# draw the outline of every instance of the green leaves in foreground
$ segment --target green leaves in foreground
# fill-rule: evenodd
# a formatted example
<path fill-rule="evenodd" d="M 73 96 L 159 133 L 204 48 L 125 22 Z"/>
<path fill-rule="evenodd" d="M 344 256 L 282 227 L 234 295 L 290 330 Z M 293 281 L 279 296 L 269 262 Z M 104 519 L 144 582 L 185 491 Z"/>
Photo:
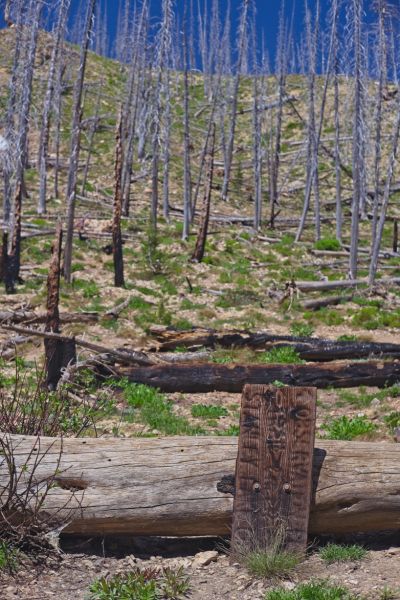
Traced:
<path fill-rule="evenodd" d="M 321 581 L 317 580 L 298 585 L 294 590 L 287 590 L 283 588 L 276 588 L 266 593 L 265 600 L 357 600 L 357 596 L 350 593 L 347 589 L 340 586 L 331 585 L 326 581 Z"/>
<path fill-rule="evenodd" d="M 357 416 L 349 419 L 347 416 L 342 416 L 329 421 L 322 426 L 326 433 L 324 437 L 327 439 L 338 440 L 352 440 L 360 436 L 370 434 L 376 431 L 377 427 L 374 423 L 370 422 L 365 416 Z"/>
<path fill-rule="evenodd" d="M 153 569 L 147 569 L 143 570 L 137 569 L 131 572 L 97 580 L 90 587 L 89 600 L 178 600 L 184 596 L 189 586 L 188 578 L 184 575 L 182 567 L 176 571 L 167 568 L 163 570 Z"/>
<path fill-rule="evenodd" d="M 363 559 L 367 554 L 367 550 L 363 547 L 357 544 L 347 546 L 333 543 L 329 543 L 324 547 L 320 549 L 319 554 L 322 560 L 329 564 L 340 562 L 353 561 L 358 561 Z"/>

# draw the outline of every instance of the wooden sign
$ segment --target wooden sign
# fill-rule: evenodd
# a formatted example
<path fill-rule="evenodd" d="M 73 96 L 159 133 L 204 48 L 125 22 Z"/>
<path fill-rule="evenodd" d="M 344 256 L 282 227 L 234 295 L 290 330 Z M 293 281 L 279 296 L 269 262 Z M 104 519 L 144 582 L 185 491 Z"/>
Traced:
<path fill-rule="evenodd" d="M 265 549 L 278 546 L 289 551 L 304 552 L 306 548 L 311 496 L 313 451 L 314 447 L 316 408 L 316 388 L 304 387 L 282 387 L 255 385 L 246 385 L 243 391 L 241 412 L 239 446 L 236 468 L 232 542 L 232 548 Z"/>

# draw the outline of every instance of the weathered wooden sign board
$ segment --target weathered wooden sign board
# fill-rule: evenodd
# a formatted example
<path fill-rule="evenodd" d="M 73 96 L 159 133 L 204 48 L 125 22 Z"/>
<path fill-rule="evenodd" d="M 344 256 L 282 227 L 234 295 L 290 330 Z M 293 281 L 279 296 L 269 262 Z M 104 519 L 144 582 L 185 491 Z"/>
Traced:
<path fill-rule="evenodd" d="M 236 467 L 234 508 L 232 532 L 232 549 L 243 547 L 262 549 L 279 546 L 290 551 L 303 552 L 306 548 L 311 496 L 313 455 L 315 432 L 316 404 L 316 387 L 282 387 L 255 385 L 246 385 L 243 389 L 238 456 Z"/>

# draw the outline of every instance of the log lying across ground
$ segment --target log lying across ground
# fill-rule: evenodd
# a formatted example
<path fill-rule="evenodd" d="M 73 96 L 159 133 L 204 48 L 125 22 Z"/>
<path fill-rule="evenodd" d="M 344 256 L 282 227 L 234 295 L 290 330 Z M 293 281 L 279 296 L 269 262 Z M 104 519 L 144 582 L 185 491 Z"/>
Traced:
<path fill-rule="evenodd" d="M 247 347 L 257 349 L 270 350 L 277 347 L 290 346 L 299 354 L 300 358 L 310 361 L 327 361 L 347 359 L 357 359 L 373 357 L 383 357 L 400 358 L 400 344 L 357 341 L 339 341 L 307 337 L 300 337 L 277 335 L 266 332 L 230 331 L 219 332 L 211 329 L 195 328 L 191 330 L 181 331 L 163 327 L 153 326 L 150 331 L 157 340 L 157 349 L 162 352 L 180 347 L 191 349 L 202 347 Z"/>
<path fill-rule="evenodd" d="M 229 492 L 234 472 L 237 453 L 237 438 L 199 437 L 181 437 L 154 439 L 64 439 L 62 445 L 63 451 L 58 475 L 42 508 L 43 513 L 58 514 L 59 509 L 67 505 L 63 511 L 70 521 L 64 531 L 73 534 L 102 535 L 112 534 L 185 536 L 190 535 L 223 535 L 229 533 L 232 513 L 232 497 Z M 400 529 L 400 445 L 387 443 L 343 442 L 317 440 L 314 452 L 313 493 L 309 531 L 313 534 Z M 31 451 L 34 447 L 42 459 L 33 478 L 38 481 L 53 476 L 58 460 L 61 443 L 59 439 L 41 438 L 39 444 L 36 438 L 25 436 L 9 436 L 13 442 L 17 473 L 23 472 L 19 483 L 22 489 L 31 474 L 29 469 L 34 460 Z M 7 483 L 6 470 L 3 465 L 0 470 L 0 492 Z"/>
<path fill-rule="evenodd" d="M 325 364 L 316 363 L 302 364 L 284 364 L 242 365 L 238 364 L 224 365 L 208 363 L 173 364 L 142 367 L 132 367 L 121 370 L 117 376 L 126 377 L 131 381 L 155 387 L 165 392 L 173 392 L 194 393 L 220 391 L 235 393 L 240 393 L 246 383 L 253 384 L 271 384 L 277 381 L 290 385 L 299 386 L 308 386 L 320 388 L 346 388 L 362 386 L 372 386 L 383 387 L 394 384 L 400 381 L 400 362 L 371 361 L 350 363 L 338 361 Z"/>

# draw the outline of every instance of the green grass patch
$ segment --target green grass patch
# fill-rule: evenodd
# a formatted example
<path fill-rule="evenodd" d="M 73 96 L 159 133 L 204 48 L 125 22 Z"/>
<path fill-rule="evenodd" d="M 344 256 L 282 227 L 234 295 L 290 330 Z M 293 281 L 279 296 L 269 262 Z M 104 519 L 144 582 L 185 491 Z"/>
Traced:
<path fill-rule="evenodd" d="M 297 351 L 293 347 L 289 346 L 283 346 L 279 347 L 276 347 L 267 352 L 260 354 L 259 358 L 259 362 L 266 363 L 275 363 L 300 364 L 305 362 L 300 357 Z"/>
<path fill-rule="evenodd" d="M 257 577 L 269 578 L 286 577 L 292 572 L 299 563 L 300 559 L 298 555 L 292 552 L 272 549 L 272 551 L 257 550 L 251 551 L 243 557 L 242 561 L 244 565 L 251 574 Z"/>
<path fill-rule="evenodd" d="M 329 543 L 319 551 L 319 555 L 322 560 L 328 564 L 352 561 L 359 561 L 366 557 L 368 552 L 365 548 L 357 544 L 349 545 L 342 545 L 333 543 Z"/>
<path fill-rule="evenodd" d="M 339 396 L 341 403 L 351 404 L 353 406 L 360 408 L 364 408 L 370 406 L 372 401 L 376 399 L 383 401 L 389 398 L 395 398 L 400 396 L 400 384 L 396 384 L 392 386 L 385 388 L 373 393 L 368 393 L 365 387 L 360 387 L 357 394 L 346 389 L 339 392 Z"/>
<path fill-rule="evenodd" d="M 350 591 L 343 587 L 338 585 L 331 585 L 328 581 L 320 580 L 317 580 L 306 583 L 299 584 L 294 590 L 288 590 L 284 588 L 276 588 L 267 592 L 265 596 L 265 600 L 357 600 L 357 596 L 353 595 Z"/>
<path fill-rule="evenodd" d="M 314 245 L 315 249 L 325 251 L 338 251 L 341 249 L 341 245 L 339 241 L 335 238 L 329 237 L 322 237 L 320 240 L 316 241 Z"/>
<path fill-rule="evenodd" d="M 351 418 L 346 416 L 342 416 L 331 420 L 323 425 L 323 428 L 326 432 L 324 437 L 327 439 L 338 440 L 352 440 L 360 436 L 372 434 L 376 431 L 377 427 L 374 423 L 370 422 L 365 416 L 358 416 Z"/>
<path fill-rule="evenodd" d="M 291 326 L 290 331 L 293 336 L 302 337 L 310 337 L 314 334 L 314 329 L 312 325 L 308 323 L 298 322 L 294 322 Z"/>
<path fill-rule="evenodd" d="M 221 406 L 216 405 L 194 404 L 191 408 L 191 415 L 196 418 L 216 419 L 229 414 L 227 409 Z"/>
<path fill-rule="evenodd" d="M 384 417 L 384 421 L 387 426 L 392 430 L 393 430 L 398 427 L 400 427 L 400 411 L 394 411 Z"/>
<path fill-rule="evenodd" d="M 168 400 L 165 395 L 155 388 L 122 380 L 116 383 L 117 387 L 122 387 L 125 400 L 131 410 L 128 414 L 133 421 L 141 422 L 151 429 L 166 435 L 191 435 L 204 434 L 205 432 L 203 428 L 191 425 L 184 417 L 176 415 L 173 411 L 173 403 Z"/>

